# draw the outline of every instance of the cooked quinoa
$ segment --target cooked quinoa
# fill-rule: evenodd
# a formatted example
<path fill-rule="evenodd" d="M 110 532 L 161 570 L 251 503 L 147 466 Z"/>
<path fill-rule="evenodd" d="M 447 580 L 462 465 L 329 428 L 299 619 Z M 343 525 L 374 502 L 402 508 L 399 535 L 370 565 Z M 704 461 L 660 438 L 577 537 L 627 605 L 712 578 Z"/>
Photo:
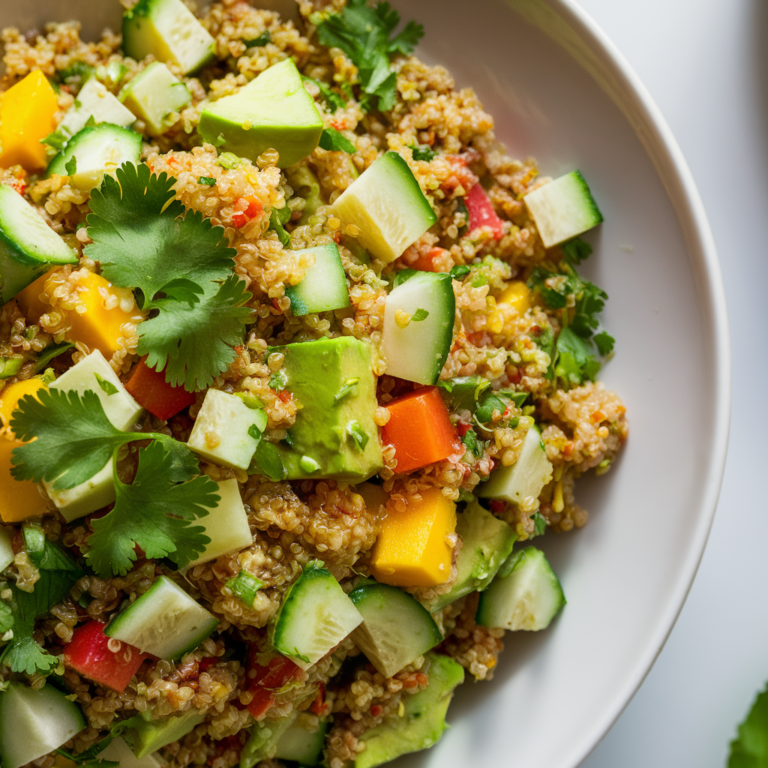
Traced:
<path fill-rule="evenodd" d="M 452 343 L 439 381 L 480 376 L 495 391 L 528 393 L 524 403 L 511 402 L 479 426 L 468 407 L 453 409 L 449 416 L 458 438 L 477 433 L 476 451 L 465 440 L 449 457 L 403 474 L 394 445 L 384 443 L 377 481 L 386 501 L 376 505 L 354 484 L 340 479 L 277 480 L 201 460 L 200 472 L 214 481 L 236 480 L 253 540 L 249 546 L 180 572 L 167 560 L 147 560 L 142 551 L 126 575 L 103 579 L 86 570 L 66 597 L 35 622 L 34 641 L 61 660 L 53 670 L 81 709 L 88 726 L 63 748 L 76 755 L 102 739 L 116 723 L 144 712 L 154 721 L 194 710 L 203 717 L 190 733 L 155 755 L 170 768 L 198 765 L 225 768 L 238 764 L 252 728 L 253 670 L 246 651 L 271 654 L 271 630 L 287 591 L 310 562 L 320 560 L 346 593 L 371 574 L 371 555 L 385 521 L 433 487 L 461 508 L 497 468 L 515 466 L 532 423 L 537 423 L 553 475 L 539 495 L 514 503 L 498 499 L 482 503 L 524 543 L 548 529 L 561 534 L 585 526 L 589 513 L 576 503 L 576 479 L 586 471 L 607 472 L 628 436 L 628 424 L 623 401 L 592 376 L 577 382 L 559 377 L 546 339 L 562 331 L 562 315 L 546 303 L 537 275 L 552 289 L 566 257 L 560 247 L 545 248 L 522 197 L 548 183 L 532 159 L 512 159 L 494 135 L 494 122 L 471 88 L 458 89 L 447 70 L 404 54 L 392 58 L 397 96 L 391 109 L 365 111 L 357 67 L 343 51 L 319 44 L 316 13 L 340 12 L 345 0 L 299 2 L 302 27 L 241 0 L 220 0 L 198 18 L 215 40 L 215 59 L 191 77 L 169 64 L 192 98 L 158 137 L 139 119 L 132 129 L 142 134 L 141 158 L 153 174 L 172 178 L 174 198 L 218 227 L 233 253 L 234 271 L 250 294 L 244 337 L 227 369 L 215 377 L 209 388 L 259 399 L 267 416 L 263 439 L 276 445 L 287 439 L 304 406 L 274 383 L 286 363 L 271 347 L 346 336 L 369 344 L 378 406 L 373 418 L 380 431 L 391 417 L 387 406 L 418 386 L 388 374 L 382 343 L 386 302 L 394 276 L 406 268 L 451 273 L 456 306 Z M 87 255 L 91 193 L 74 186 L 68 176 L 31 174 L 15 164 L 0 171 L 0 182 L 17 190 L 78 255 L 78 262 L 48 271 L 38 294 L 47 311 L 33 321 L 13 298 L 0 308 L 0 359 L 22 359 L 17 373 L 0 381 L 0 405 L 5 389 L 40 374 L 39 359 L 56 344 L 74 345 L 45 364 L 49 380 L 65 373 L 94 350 L 73 334 L 73 318 L 84 312 L 83 283 L 102 266 Z M 349 637 L 279 693 L 257 721 L 277 721 L 293 713 L 309 732 L 331 717 L 323 759 L 329 768 L 346 768 L 365 747 L 365 730 L 403 716 L 404 702 L 429 684 L 430 658 L 422 655 L 392 677 L 383 677 Z M 298 163 L 281 171 L 274 149 L 225 168 L 216 147 L 202 141 L 197 131 L 204 106 L 237 92 L 270 67 L 290 57 L 297 64 L 327 128 L 333 128 L 354 145 L 354 153 L 318 148 Z M 64 664 L 62 655 L 76 628 L 93 619 L 107 623 L 126 605 L 146 593 L 161 574 L 171 578 L 221 622 L 213 634 L 176 662 L 147 658 L 122 694 L 93 682 Z M 344 225 L 330 205 L 389 149 L 403 157 L 436 214 L 436 223 L 392 262 L 361 258 L 354 225 Z M 114 95 L 153 62 L 151 55 L 138 62 L 123 55 L 120 36 L 107 30 L 98 42 L 83 42 L 75 21 L 35 31 L 3 30 L 4 66 L 0 95 L 37 69 L 58 86 L 58 121 L 74 104 L 89 72 L 113 64 L 125 66 L 122 83 L 104 83 Z M 434 614 L 444 638 L 435 651 L 453 658 L 476 680 L 490 680 L 503 647 L 504 631 L 476 624 L 478 594 L 473 592 Z M 315 259 L 305 248 L 336 244 L 350 292 L 348 308 L 294 316 L 286 290 L 299 284 Z M 150 318 L 129 288 L 113 288 L 104 305 L 127 313 L 117 348 L 107 362 L 123 383 L 137 367 L 140 326 Z M 104 509 L 67 523 L 40 483 L 46 510 L 39 520 L 46 538 L 77 558 L 87 554 L 94 521 Z M 30 593 L 42 575 L 27 553 L 18 523 L 0 526 L 12 535 L 15 559 L 2 575 L 0 601 L 10 600 L 11 587 Z M 187 441 L 206 397 L 204 388 L 184 410 L 166 421 L 145 412 L 134 429 Z M 406 585 L 406 590 L 428 605 L 455 586 L 462 539 L 454 532 L 447 541 L 453 553 L 450 571 L 438 586 Z M 471 227 L 465 197 L 480 182 L 503 228 L 497 235 L 490 226 Z M 242 571 L 261 583 L 251 605 L 247 605 L 227 585 Z M 118 475 L 128 483 L 137 471 L 139 445 L 133 442 L 118 453 Z M 19 680 L 41 689 L 46 675 L 17 673 L 0 664 L 0 683 Z M 528 283 L 528 301 L 516 304 L 502 298 L 511 286 Z M 343 106 L 331 107 L 320 87 L 344 95 Z M 273 212 L 285 215 L 286 242 L 273 225 Z M 35 760 L 36 768 L 50 768 L 54 754 Z M 10 425 L 3 421 L 1 438 L 10 437 Z M 281 764 L 269 757 L 262 768 Z"/>

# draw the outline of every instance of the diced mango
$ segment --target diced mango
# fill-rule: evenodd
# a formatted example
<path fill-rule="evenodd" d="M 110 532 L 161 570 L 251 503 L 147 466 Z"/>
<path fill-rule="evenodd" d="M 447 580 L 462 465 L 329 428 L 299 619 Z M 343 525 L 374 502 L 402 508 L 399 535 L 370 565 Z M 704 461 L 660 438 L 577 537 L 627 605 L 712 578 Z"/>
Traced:
<path fill-rule="evenodd" d="M 45 383 L 41 377 L 34 377 L 29 379 L 18 381 L 4 388 L 0 393 L 0 423 L 2 426 L 9 427 L 13 412 L 17 407 L 20 399 L 26 395 L 35 395 L 47 385 Z"/>
<path fill-rule="evenodd" d="M 29 323 L 37 323 L 42 316 L 50 311 L 52 307 L 45 299 L 45 284 L 52 272 L 56 271 L 56 267 L 46 272 L 18 293 L 15 298 L 20 309 Z"/>
<path fill-rule="evenodd" d="M 503 290 L 497 300 L 497 304 L 506 304 L 515 308 L 519 315 L 523 315 L 530 307 L 530 290 L 524 281 L 514 281 Z"/>
<path fill-rule="evenodd" d="M 0 518 L 5 523 L 15 523 L 20 522 L 30 517 L 42 515 L 48 509 L 48 502 L 42 495 L 36 484 L 30 481 L 19 481 L 11 476 L 11 454 L 13 449 L 22 445 L 20 441 L 9 439 L 0 435 Z"/>
<path fill-rule="evenodd" d="M 372 574 L 378 581 L 395 586 L 435 586 L 446 582 L 450 578 L 452 562 L 452 547 L 447 537 L 456 531 L 456 514 L 455 503 L 443 495 L 439 488 L 432 488 L 421 492 L 421 500 L 410 500 L 404 511 L 389 511 L 383 522 L 382 529 L 374 547 L 370 566 Z"/>
<path fill-rule="evenodd" d="M 54 131 L 56 127 L 55 115 L 58 109 L 58 100 L 55 92 L 41 71 L 35 70 L 5 92 L 0 103 L 0 167 L 8 168 L 17 163 L 30 172 L 43 170 L 47 166 L 46 149 L 40 141 Z"/>

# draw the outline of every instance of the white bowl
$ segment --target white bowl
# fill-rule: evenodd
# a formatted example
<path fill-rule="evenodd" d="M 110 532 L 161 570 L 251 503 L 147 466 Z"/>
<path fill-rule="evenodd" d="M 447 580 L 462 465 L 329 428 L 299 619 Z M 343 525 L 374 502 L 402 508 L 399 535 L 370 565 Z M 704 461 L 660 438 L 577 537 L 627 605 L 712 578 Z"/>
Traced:
<path fill-rule="evenodd" d="M 681 608 L 698 566 L 714 513 L 726 453 L 730 392 L 726 310 L 715 250 L 699 197 L 677 145 L 645 90 L 619 54 L 578 7 L 568 0 L 442 0 L 393 0 L 405 19 L 417 18 L 427 31 L 418 53 L 429 62 L 447 65 L 460 86 L 473 86 L 496 121 L 497 132 L 515 156 L 536 156 L 543 172 L 553 177 L 577 167 L 584 171 L 607 221 L 589 237 L 596 249 L 583 271 L 611 295 L 603 322 L 617 340 L 615 359 L 605 366 L 602 379 L 625 399 L 631 424 L 630 440 L 615 467 L 603 479 L 583 478 L 577 486 L 577 500 L 591 512 L 591 522 L 581 531 L 541 540 L 563 582 L 569 605 L 547 632 L 509 634 L 494 681 L 462 686 L 450 710 L 451 730 L 434 750 L 401 760 L 400 766 L 513 765 L 523 768 L 572 768 L 583 760 L 619 715 L 653 664 Z M 0 27 L 12 23 L 24 29 L 55 19 L 82 18 L 86 35 L 95 35 L 107 21 L 117 19 L 117 0 L 39 0 L 25 5 L 2 3 Z"/>

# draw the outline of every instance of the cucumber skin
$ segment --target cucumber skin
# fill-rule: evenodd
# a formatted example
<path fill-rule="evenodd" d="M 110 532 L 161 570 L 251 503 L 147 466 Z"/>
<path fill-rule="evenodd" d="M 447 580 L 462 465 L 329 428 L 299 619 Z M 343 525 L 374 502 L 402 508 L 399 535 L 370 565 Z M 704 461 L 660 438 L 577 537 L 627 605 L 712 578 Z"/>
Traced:
<path fill-rule="evenodd" d="M 346 282 L 346 277 L 336 244 L 314 246 L 304 251 L 315 251 L 316 259 L 315 264 L 307 270 L 301 282 L 294 286 L 287 286 L 285 292 L 291 303 L 291 310 L 295 316 L 301 316 L 317 312 L 334 310 L 349 307 L 351 303 Z M 312 271 L 319 269 L 326 275 L 333 273 L 338 283 L 336 295 L 329 292 L 320 303 L 314 302 L 311 296 L 307 297 L 302 289 L 302 285 L 306 286 L 305 281 L 313 281 Z"/>

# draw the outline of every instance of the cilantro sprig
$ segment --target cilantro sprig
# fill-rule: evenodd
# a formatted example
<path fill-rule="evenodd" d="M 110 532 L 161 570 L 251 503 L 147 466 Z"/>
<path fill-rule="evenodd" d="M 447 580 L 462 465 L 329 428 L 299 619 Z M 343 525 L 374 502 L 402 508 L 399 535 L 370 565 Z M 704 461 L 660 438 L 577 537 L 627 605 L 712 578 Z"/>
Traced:
<path fill-rule="evenodd" d="M 182 385 L 190 391 L 203 389 L 211 384 L 214 377 L 224 372 L 235 358 L 234 346 L 242 342 L 244 327 L 252 313 L 244 305 L 251 297 L 233 271 L 235 250 L 223 244 L 223 229 L 212 225 L 200 212 L 188 211 L 175 197 L 173 190 L 174 179 L 165 174 L 153 175 L 147 165 L 125 164 L 93 191 L 87 220 L 92 241 L 86 248 L 87 255 L 101 264 L 102 274 L 116 286 L 134 290 L 139 307 L 152 313 L 150 318 L 139 325 L 137 354 L 147 355 L 147 365 L 158 370 L 165 370 L 166 381 L 174 386 Z"/>
<path fill-rule="evenodd" d="M 737 738 L 731 742 L 729 758 L 727 764 L 728 768 L 759 768 L 768 765 L 768 685 L 756 698 L 746 718 L 738 727 Z"/>
<path fill-rule="evenodd" d="M 399 53 L 410 54 L 424 33 L 422 25 L 410 21 L 397 36 L 390 37 L 400 22 L 400 15 L 386 2 L 379 2 L 372 8 L 367 6 L 366 0 L 350 0 L 341 12 L 326 16 L 314 15 L 311 20 L 317 24 L 318 39 L 323 46 L 340 48 L 358 68 L 358 74 L 363 94 L 361 105 L 366 112 L 375 109 L 386 111 L 394 106 L 396 99 L 396 75 L 390 65 L 390 57 Z"/>

